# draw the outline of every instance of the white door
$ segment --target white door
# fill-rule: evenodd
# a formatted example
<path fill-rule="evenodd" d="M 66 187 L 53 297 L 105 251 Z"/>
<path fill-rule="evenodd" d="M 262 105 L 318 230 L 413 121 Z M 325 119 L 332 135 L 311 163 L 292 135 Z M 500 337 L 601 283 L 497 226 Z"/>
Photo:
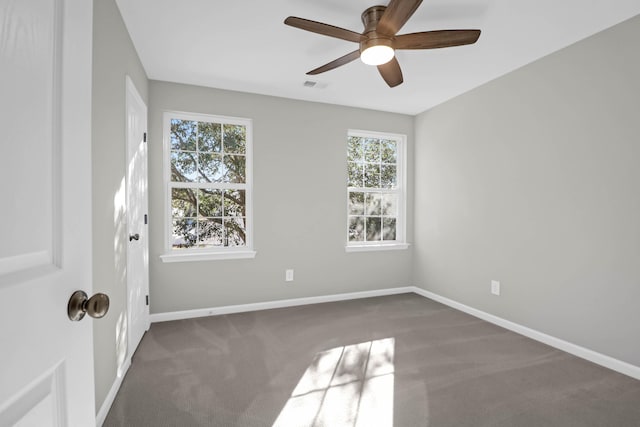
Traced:
<path fill-rule="evenodd" d="M 74 291 L 83 290 L 91 296 L 91 72 L 92 2 L 84 0 L 0 0 L 0 426 L 94 426 L 95 422 L 92 321 L 89 317 L 79 322 L 71 322 L 67 315 L 67 301 Z"/>
<path fill-rule="evenodd" d="M 127 205 L 127 219 L 129 239 L 127 249 L 127 255 L 128 333 L 128 356 L 132 357 L 144 333 L 149 327 L 149 310 L 147 297 L 149 284 L 148 273 L 148 228 L 147 161 L 147 145 L 146 141 L 147 121 L 147 108 L 131 79 L 127 75 L 126 80 L 126 113 L 127 133 L 126 137 L 127 155 L 127 179 L 126 183 Z"/>

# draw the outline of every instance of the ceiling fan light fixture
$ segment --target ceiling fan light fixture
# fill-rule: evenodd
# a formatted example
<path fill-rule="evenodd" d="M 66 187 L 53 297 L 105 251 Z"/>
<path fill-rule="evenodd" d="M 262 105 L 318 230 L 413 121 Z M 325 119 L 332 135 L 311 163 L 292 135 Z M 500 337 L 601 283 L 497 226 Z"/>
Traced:
<path fill-rule="evenodd" d="M 392 47 L 383 44 L 379 44 L 368 47 L 362 51 L 360 58 L 361 58 L 362 62 L 368 65 L 373 65 L 375 66 L 384 64 L 390 61 L 394 56 L 394 51 Z"/>
<path fill-rule="evenodd" d="M 474 44 L 480 36 L 481 30 L 446 30 L 426 31 L 403 34 L 397 34 L 421 4 L 423 0 L 390 0 L 387 6 L 378 5 L 367 8 L 360 16 L 365 30 L 361 33 L 319 22 L 292 16 L 286 17 L 284 24 L 307 31 L 354 43 L 359 43 L 359 48 L 306 73 L 308 75 L 314 75 L 326 72 L 347 64 L 359 58 L 366 64 L 376 66 L 380 74 L 389 87 L 395 87 L 403 83 L 402 70 L 395 56 L 395 50 L 412 50 L 433 49 Z"/>
<path fill-rule="evenodd" d="M 378 35 L 375 31 L 371 31 L 361 40 L 360 45 L 361 58 L 362 62 L 368 65 L 378 66 L 386 63 L 392 60 L 395 54 L 392 44 L 392 40 L 390 38 Z"/>

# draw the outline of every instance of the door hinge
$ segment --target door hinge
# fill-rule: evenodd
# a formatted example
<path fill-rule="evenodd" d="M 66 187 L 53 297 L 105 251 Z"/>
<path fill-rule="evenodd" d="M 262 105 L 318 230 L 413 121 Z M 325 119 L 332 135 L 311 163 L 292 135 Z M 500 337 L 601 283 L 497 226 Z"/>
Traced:
<path fill-rule="evenodd" d="M 146 295 L 146 304 L 148 307 L 149 303 L 149 295 Z"/>
<path fill-rule="evenodd" d="M 147 134 L 145 131 L 143 134 L 143 142 L 147 142 Z"/>
<path fill-rule="evenodd" d="M 146 214 L 144 214 L 144 224 L 147 225 L 148 223 L 148 215 Z"/>

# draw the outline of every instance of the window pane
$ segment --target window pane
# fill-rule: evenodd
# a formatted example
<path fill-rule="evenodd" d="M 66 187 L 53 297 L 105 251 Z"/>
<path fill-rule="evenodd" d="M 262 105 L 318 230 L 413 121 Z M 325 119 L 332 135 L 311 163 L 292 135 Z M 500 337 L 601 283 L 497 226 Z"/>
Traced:
<path fill-rule="evenodd" d="M 224 155 L 224 164 L 226 171 L 224 182 L 235 183 L 245 183 L 246 179 L 246 160 L 245 156 L 235 155 Z"/>
<path fill-rule="evenodd" d="M 231 153 L 244 154 L 246 150 L 246 127 L 242 125 L 229 125 L 225 124 L 223 127 L 224 131 L 224 149 L 225 153 Z"/>
<path fill-rule="evenodd" d="M 172 188 L 171 193 L 171 197 L 172 217 L 178 217 L 182 218 L 189 217 L 196 217 L 196 206 L 197 202 L 196 195 L 196 190 L 192 189 L 176 188 Z"/>
<path fill-rule="evenodd" d="M 171 153 L 171 180 L 175 182 L 195 182 L 198 176 L 196 168 L 195 152 L 182 152 L 178 151 Z"/>
<path fill-rule="evenodd" d="M 199 134 L 198 143 L 198 150 L 204 152 L 222 152 L 221 135 L 221 124 L 205 122 L 199 122 L 198 125 Z"/>
<path fill-rule="evenodd" d="M 398 242 L 398 235 L 403 233 L 404 219 L 399 216 L 403 208 L 404 193 L 400 191 L 403 177 L 398 176 L 401 172 L 399 162 L 403 161 L 405 155 L 404 136 L 367 133 L 360 136 L 347 135 L 348 229 L 348 243 L 368 242 L 374 247 L 386 242 Z"/>
<path fill-rule="evenodd" d="M 227 217 L 237 216 L 242 217 L 246 215 L 245 206 L 245 190 L 224 190 L 224 216 Z"/>
<path fill-rule="evenodd" d="M 397 216 L 398 195 L 394 194 L 383 194 L 382 197 L 381 207 L 382 207 L 381 211 L 382 215 L 391 216 Z"/>
<path fill-rule="evenodd" d="M 366 210 L 365 215 L 381 215 L 381 205 L 382 199 L 381 194 L 377 193 L 366 193 Z"/>
<path fill-rule="evenodd" d="M 172 150 L 176 150 L 195 151 L 196 149 L 197 122 L 187 120 L 171 119 L 171 128 L 170 137 Z"/>
<path fill-rule="evenodd" d="M 397 145 L 395 141 L 387 140 L 381 140 L 381 159 L 382 163 L 391 163 L 395 164 L 397 161 Z"/>
<path fill-rule="evenodd" d="M 251 237 L 247 235 L 247 222 L 252 219 L 247 217 L 247 199 L 252 195 L 247 180 L 247 168 L 250 163 L 250 142 L 251 124 L 243 119 L 235 123 L 228 117 L 202 116 L 202 120 L 170 118 L 168 134 L 169 142 L 168 153 L 171 169 L 171 185 L 182 186 L 187 182 L 189 188 L 170 188 L 169 197 L 171 212 L 169 219 L 172 232 L 168 244 L 176 249 L 187 248 L 201 249 L 212 248 L 222 251 L 226 246 L 246 246 Z"/>
<path fill-rule="evenodd" d="M 359 216 L 357 217 L 349 217 L 349 224 L 348 237 L 349 241 L 364 241 L 364 226 L 365 224 L 364 217 Z"/>
<path fill-rule="evenodd" d="M 200 153 L 198 155 L 198 182 L 223 182 L 223 175 L 222 157 L 220 154 Z"/>
<path fill-rule="evenodd" d="M 197 238 L 196 228 L 197 226 L 197 221 L 193 218 L 185 218 L 181 219 L 174 219 L 172 225 L 172 248 L 188 248 L 195 245 Z"/>
<path fill-rule="evenodd" d="M 363 171 L 364 165 L 360 163 L 348 162 L 348 187 L 363 187 L 364 169 Z"/>
<path fill-rule="evenodd" d="M 380 151 L 380 140 L 376 139 L 366 139 L 365 150 L 365 161 L 370 162 L 379 163 L 381 158 Z"/>
<path fill-rule="evenodd" d="M 364 199 L 365 201 L 364 193 L 360 192 L 349 192 L 349 215 L 364 215 Z"/>
<path fill-rule="evenodd" d="M 365 166 L 364 186 L 367 188 L 380 188 L 380 164 L 371 164 L 367 163 Z"/>
<path fill-rule="evenodd" d="M 381 217 L 366 217 L 366 241 L 377 241 L 381 240 Z"/>
<path fill-rule="evenodd" d="M 200 247 L 223 246 L 224 241 L 223 238 L 223 233 L 222 218 L 207 218 L 198 220 L 198 246 Z"/>
<path fill-rule="evenodd" d="M 395 165 L 391 165 L 381 164 L 381 188 L 396 188 L 396 171 L 397 169 Z"/>
<path fill-rule="evenodd" d="M 232 219 L 225 219 L 224 224 L 226 237 L 225 242 L 226 246 L 246 246 L 246 235 L 245 218 L 234 218 Z"/>
<path fill-rule="evenodd" d="M 348 137 L 348 142 L 347 153 L 348 161 L 363 161 L 363 148 L 362 139 L 358 137 Z"/>
<path fill-rule="evenodd" d="M 383 218 L 383 240 L 395 240 L 396 238 L 396 219 L 394 218 Z"/>
<path fill-rule="evenodd" d="M 198 217 L 222 217 L 223 213 L 223 208 L 222 197 L 223 193 L 222 190 L 204 189 L 200 189 L 198 192 Z"/>

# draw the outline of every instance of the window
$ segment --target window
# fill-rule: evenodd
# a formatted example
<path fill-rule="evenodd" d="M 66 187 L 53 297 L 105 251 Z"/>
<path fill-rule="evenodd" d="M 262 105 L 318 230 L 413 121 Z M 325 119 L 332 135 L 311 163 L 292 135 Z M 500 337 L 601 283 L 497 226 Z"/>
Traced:
<path fill-rule="evenodd" d="M 255 257 L 252 247 L 251 207 L 252 135 L 251 120 L 218 116 L 169 112 L 164 114 L 164 138 L 166 194 L 166 253 L 160 257 L 166 262 Z"/>
<path fill-rule="evenodd" d="M 347 234 L 347 251 L 387 249 L 406 249 L 405 232 L 405 174 L 404 170 L 406 137 L 402 135 L 349 130 L 348 134 L 347 149 L 348 185 L 347 214 L 348 221 Z"/>

